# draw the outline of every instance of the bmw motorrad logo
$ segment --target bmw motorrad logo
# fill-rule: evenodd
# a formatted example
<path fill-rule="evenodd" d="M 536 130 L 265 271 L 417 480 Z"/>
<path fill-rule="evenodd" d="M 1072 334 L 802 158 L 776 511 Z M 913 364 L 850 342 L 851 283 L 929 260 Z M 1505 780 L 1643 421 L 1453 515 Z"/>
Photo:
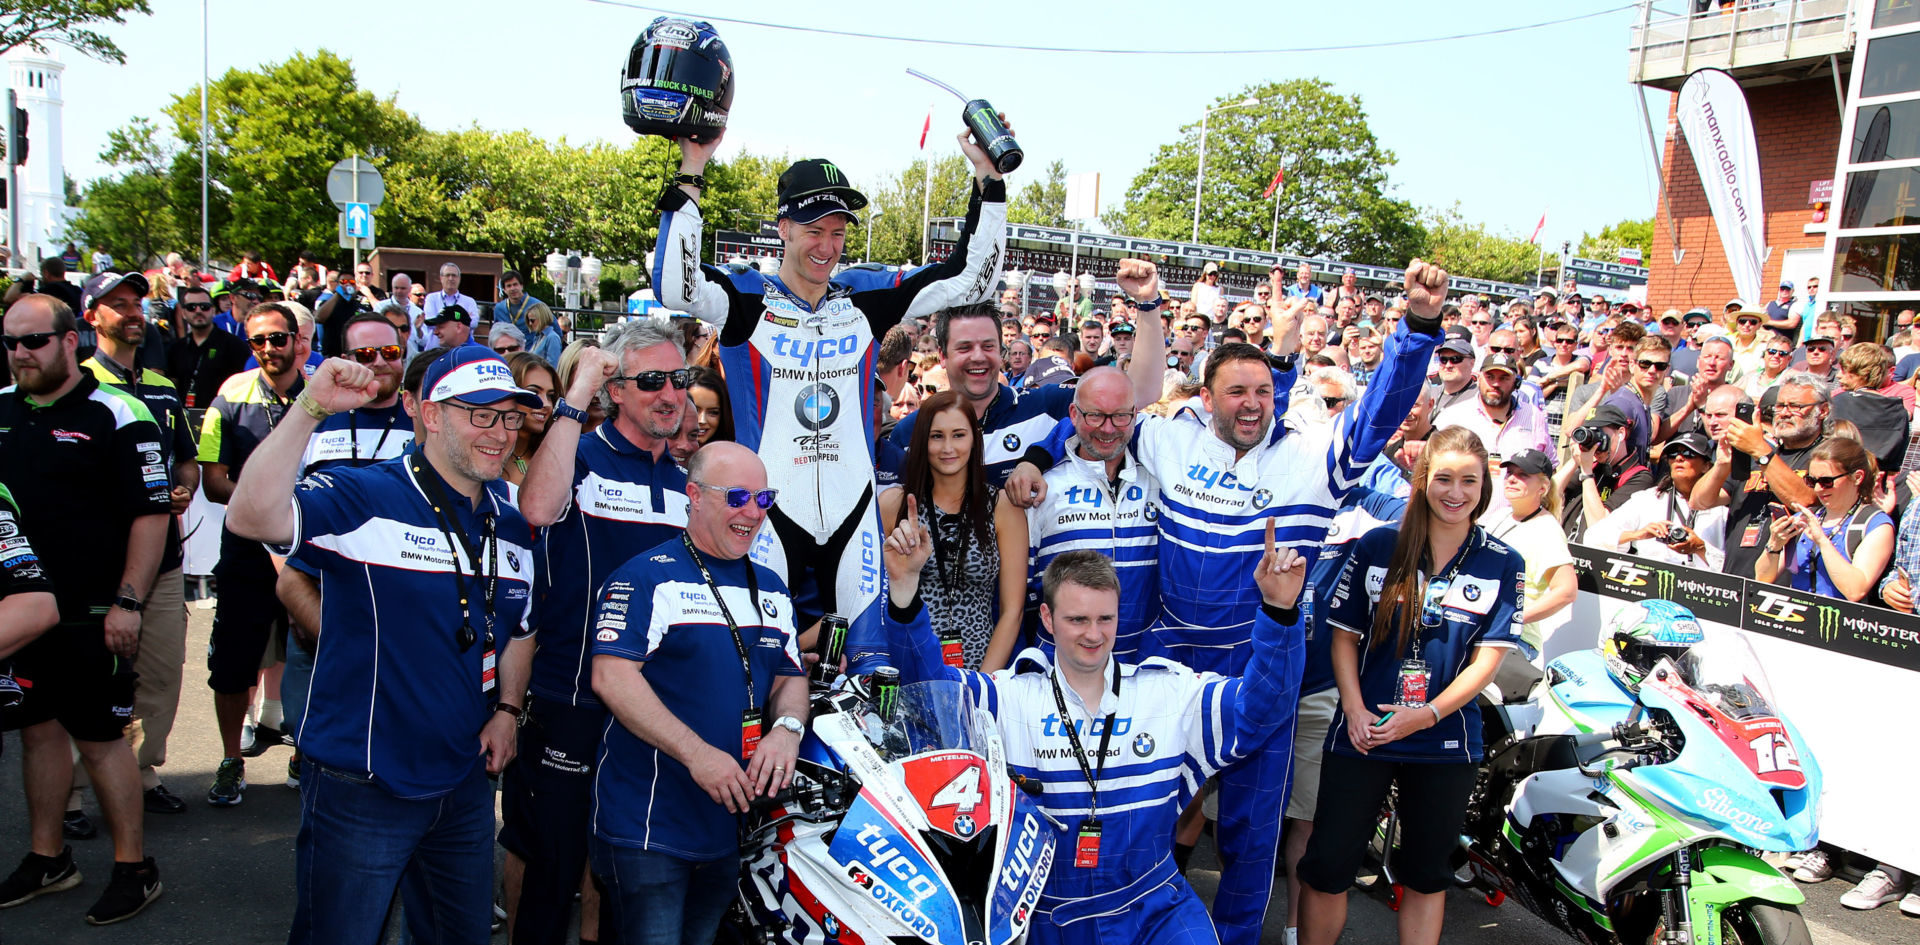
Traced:
<path fill-rule="evenodd" d="M 1482 595 L 1481 588 L 1476 584 L 1469 583 L 1464 587 L 1462 592 L 1465 599 L 1470 602 L 1478 600 Z"/>
<path fill-rule="evenodd" d="M 1141 733 L 1133 740 L 1132 749 L 1136 756 L 1144 758 L 1149 756 L 1154 752 L 1155 742 L 1151 735 L 1147 733 Z"/>
<path fill-rule="evenodd" d="M 761 602 L 761 608 L 768 618 L 777 618 L 777 611 L 775 603 L 772 600 L 764 599 Z"/>
<path fill-rule="evenodd" d="M 1160 516 L 1160 512 L 1155 503 L 1150 502 L 1145 506 L 1144 515 L 1147 521 L 1156 521 Z"/>
<path fill-rule="evenodd" d="M 1255 508 L 1265 509 L 1272 502 L 1273 496 L 1270 490 L 1264 489 L 1257 489 L 1252 496 L 1252 502 Z"/>
<path fill-rule="evenodd" d="M 974 819 L 968 815 L 960 815 L 955 817 L 953 824 L 955 833 L 962 838 L 971 837 L 977 828 Z"/>
<path fill-rule="evenodd" d="M 817 432 L 832 425 L 840 411 L 840 396 L 830 386 L 823 384 L 812 384 L 802 389 L 798 395 L 795 404 L 796 416 L 801 425 L 811 431 Z"/>
<path fill-rule="evenodd" d="M 520 566 L 516 551 L 507 551 L 505 556 L 509 565 L 510 569 L 516 572 L 520 571 Z"/>
<path fill-rule="evenodd" d="M 1018 451 L 1021 445 L 1021 439 L 1016 433 L 1008 433 L 1003 439 L 1003 445 L 1006 451 L 1010 453 Z"/>
<path fill-rule="evenodd" d="M 825 913 L 822 918 L 822 928 L 825 934 L 829 938 L 837 938 L 840 927 L 838 920 L 832 913 Z"/>

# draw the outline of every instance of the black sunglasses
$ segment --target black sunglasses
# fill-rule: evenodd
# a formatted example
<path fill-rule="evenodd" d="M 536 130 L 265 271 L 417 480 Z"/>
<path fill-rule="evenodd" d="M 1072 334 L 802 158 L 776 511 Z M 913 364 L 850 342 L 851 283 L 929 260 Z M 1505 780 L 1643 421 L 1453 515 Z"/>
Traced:
<path fill-rule="evenodd" d="M 647 392 L 655 392 L 660 390 L 670 382 L 676 390 L 685 390 L 690 384 L 690 372 L 684 369 L 673 371 L 644 371 L 634 375 L 616 375 L 610 378 L 610 382 L 632 381 L 637 389 Z"/>
<path fill-rule="evenodd" d="M 11 351 L 23 347 L 29 350 L 38 350 L 46 346 L 50 341 L 67 333 L 63 331 L 49 331 L 28 334 L 19 336 L 5 335 L 0 335 L 0 345 L 4 345 L 6 350 Z"/>
<path fill-rule="evenodd" d="M 1340 405 L 1346 402 L 1346 398 L 1335 396 L 1323 396 L 1321 399 L 1328 410 L 1333 410 L 1338 409 Z"/>
<path fill-rule="evenodd" d="M 401 361 L 404 356 L 404 348 L 396 343 L 392 345 L 364 347 L 352 349 L 350 353 L 355 360 L 362 364 L 371 364 L 380 359 L 391 361 Z"/>
<path fill-rule="evenodd" d="M 1670 362 L 1660 361 L 1654 361 L 1646 359 L 1640 359 L 1635 362 L 1640 368 L 1651 371 L 1658 372 L 1667 370 L 1670 366 Z"/>
<path fill-rule="evenodd" d="M 1765 354 L 1769 356 L 1782 357 L 1786 357 L 1791 355 L 1793 351 L 1774 348 L 1769 348 L 1765 350 Z"/>
<path fill-rule="evenodd" d="M 742 487 L 723 487 L 695 481 L 694 484 L 706 489 L 724 494 L 727 506 L 731 509 L 741 509 L 751 501 L 762 510 L 769 510 L 776 504 L 778 489 L 749 490 Z"/>
<path fill-rule="evenodd" d="M 208 311 L 214 309 L 212 303 L 183 303 L 179 306 L 186 311 Z"/>
<path fill-rule="evenodd" d="M 238 292 L 234 295 L 253 301 L 258 302 L 264 299 L 264 295 L 254 292 Z"/>
<path fill-rule="evenodd" d="M 1443 355 L 1438 357 L 1439 363 L 1449 365 L 1459 364 L 1465 361 L 1465 357 L 1457 355 Z"/>
<path fill-rule="evenodd" d="M 1557 345 L 1574 345 L 1578 343 L 1578 338 L 1555 338 L 1553 343 Z"/>
<path fill-rule="evenodd" d="M 1740 318 L 1735 321 L 1737 325 L 1742 326 L 1757 327 L 1761 322 L 1757 319 Z"/>
<path fill-rule="evenodd" d="M 1817 488 L 1831 488 L 1837 483 L 1848 479 L 1848 475 L 1830 476 L 1816 476 L 1809 474 L 1803 474 L 1804 481 Z"/>
<path fill-rule="evenodd" d="M 286 347 L 293 337 L 291 333 L 282 331 L 249 337 L 248 342 L 254 349 L 279 348 Z"/>
<path fill-rule="evenodd" d="M 1517 354 L 1518 349 L 1510 346 L 1488 346 L 1488 351 L 1492 353 Z"/>

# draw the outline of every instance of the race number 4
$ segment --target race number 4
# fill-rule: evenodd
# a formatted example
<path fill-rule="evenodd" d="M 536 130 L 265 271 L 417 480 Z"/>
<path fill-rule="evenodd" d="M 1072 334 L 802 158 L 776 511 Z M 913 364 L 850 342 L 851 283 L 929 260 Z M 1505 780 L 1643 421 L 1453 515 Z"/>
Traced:
<path fill-rule="evenodd" d="M 971 812 L 980 802 L 983 796 L 979 786 L 981 769 L 977 766 L 969 766 L 939 790 L 931 800 L 929 807 L 954 807 L 960 813 Z"/>

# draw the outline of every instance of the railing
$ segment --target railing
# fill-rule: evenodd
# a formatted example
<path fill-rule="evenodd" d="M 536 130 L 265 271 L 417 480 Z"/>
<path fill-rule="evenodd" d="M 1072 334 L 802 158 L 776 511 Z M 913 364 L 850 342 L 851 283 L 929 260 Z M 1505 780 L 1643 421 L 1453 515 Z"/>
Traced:
<path fill-rule="evenodd" d="M 1682 78 L 1699 68 L 1742 69 L 1826 57 L 1852 48 L 1852 0 L 1744 0 L 1733 7 L 1695 14 L 1689 2 L 1656 4 L 1651 0 L 1642 0 L 1639 20 L 1630 30 L 1630 80 L 1644 85 Z"/>

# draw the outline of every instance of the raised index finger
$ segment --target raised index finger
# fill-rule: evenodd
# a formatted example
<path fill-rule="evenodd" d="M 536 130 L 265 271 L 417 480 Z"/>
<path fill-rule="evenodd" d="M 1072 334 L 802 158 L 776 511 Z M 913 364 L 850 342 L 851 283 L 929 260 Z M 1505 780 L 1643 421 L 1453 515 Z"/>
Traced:
<path fill-rule="evenodd" d="M 1272 555 L 1276 553 L 1275 540 L 1275 519 L 1271 516 L 1266 519 L 1265 526 L 1265 551 L 1267 555 Z"/>

